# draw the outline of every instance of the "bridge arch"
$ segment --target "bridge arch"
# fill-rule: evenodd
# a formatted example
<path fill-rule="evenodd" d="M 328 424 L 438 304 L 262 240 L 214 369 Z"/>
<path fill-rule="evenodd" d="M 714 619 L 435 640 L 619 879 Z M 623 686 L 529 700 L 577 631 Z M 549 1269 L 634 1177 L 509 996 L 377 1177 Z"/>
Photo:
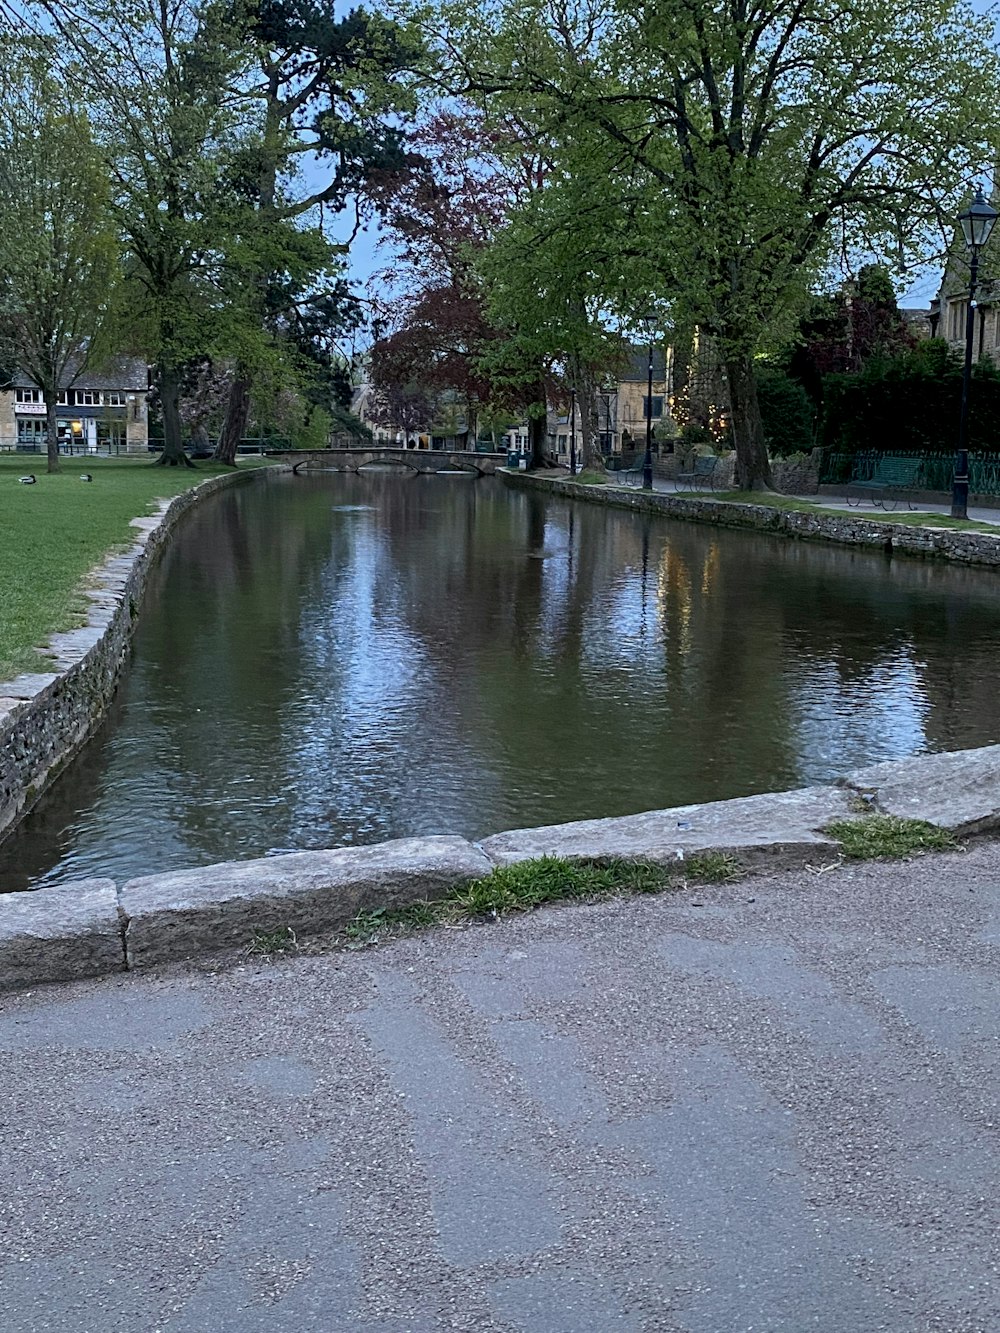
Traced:
<path fill-rule="evenodd" d="M 330 449 L 306 451 L 282 451 L 274 455 L 292 463 L 292 472 L 298 476 L 301 469 L 311 464 L 324 466 L 337 470 L 357 472 L 363 467 L 381 464 L 401 465 L 416 473 L 436 473 L 444 471 L 470 471 L 480 475 L 492 475 L 507 462 L 504 453 L 481 453 L 473 451 L 414 450 L 381 447 L 359 447 L 348 449 Z"/>

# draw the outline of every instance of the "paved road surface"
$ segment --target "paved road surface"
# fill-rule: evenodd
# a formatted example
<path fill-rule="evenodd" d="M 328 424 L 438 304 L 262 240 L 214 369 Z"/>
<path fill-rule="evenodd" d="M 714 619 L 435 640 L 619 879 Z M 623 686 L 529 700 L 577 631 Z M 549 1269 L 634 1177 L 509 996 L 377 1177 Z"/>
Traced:
<path fill-rule="evenodd" d="M 970 853 L 893 866 L 782 876 L 664 898 L 554 910 L 492 926 L 436 932 L 385 948 L 42 990 L 0 1004 L 0 1327 L 4 1333 L 446 1333 L 994 1333 L 1000 1329 L 997 962 L 1000 957 L 1000 849 L 981 845 Z"/>

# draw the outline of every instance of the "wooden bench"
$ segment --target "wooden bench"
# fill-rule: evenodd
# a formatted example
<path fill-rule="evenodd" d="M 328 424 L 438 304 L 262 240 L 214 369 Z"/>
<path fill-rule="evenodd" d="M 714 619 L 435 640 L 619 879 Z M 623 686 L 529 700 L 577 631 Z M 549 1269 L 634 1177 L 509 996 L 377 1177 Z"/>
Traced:
<path fill-rule="evenodd" d="M 692 467 L 685 471 L 679 472 L 676 477 L 677 488 L 692 491 L 706 489 L 714 491 L 715 487 L 715 475 L 719 461 L 719 457 L 698 455 L 694 457 Z"/>
<path fill-rule="evenodd" d="M 847 505 L 858 508 L 867 497 L 873 505 L 888 511 L 894 510 L 904 498 L 910 511 L 917 507 L 911 502 L 910 493 L 918 488 L 921 468 L 921 460 L 915 459 L 884 457 L 877 460 L 872 475 L 864 479 L 857 475 L 858 464 L 855 465 L 855 474 L 848 484 L 846 496 Z"/>

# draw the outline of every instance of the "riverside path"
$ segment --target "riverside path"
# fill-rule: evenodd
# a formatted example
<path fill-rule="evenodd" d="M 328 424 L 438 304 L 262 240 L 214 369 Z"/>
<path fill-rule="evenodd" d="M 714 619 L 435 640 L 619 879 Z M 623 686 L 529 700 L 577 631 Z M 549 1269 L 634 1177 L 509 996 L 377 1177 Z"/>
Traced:
<path fill-rule="evenodd" d="M 7 1333 L 451 1333 L 982 1333 L 1000 1328 L 997 963 L 1000 959 L 1000 847 L 982 842 L 964 854 L 772 874 L 665 896 L 560 908 L 468 929 L 438 930 L 358 952 L 333 951 L 39 989 L 0 1000 L 0 1327 Z"/>

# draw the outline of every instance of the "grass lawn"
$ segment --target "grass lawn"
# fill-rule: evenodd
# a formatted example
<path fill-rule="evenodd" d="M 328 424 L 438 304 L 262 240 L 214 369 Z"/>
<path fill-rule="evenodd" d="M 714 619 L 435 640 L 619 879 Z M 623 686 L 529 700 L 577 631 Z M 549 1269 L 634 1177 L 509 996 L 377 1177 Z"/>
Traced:
<path fill-rule="evenodd" d="M 1000 527 L 971 520 L 955 519 L 948 515 L 938 513 L 906 510 L 884 512 L 869 505 L 853 509 L 833 508 L 798 498 L 760 492 L 729 491 L 725 492 L 696 492 L 689 498 L 710 499 L 725 502 L 760 505 L 786 511 L 817 513 L 840 517 L 849 516 L 899 524 L 991 533 L 1000 537 Z"/>
<path fill-rule="evenodd" d="M 88 603 L 81 594 L 87 576 L 113 551 L 131 545 L 130 519 L 151 513 L 158 499 L 170 498 L 211 476 L 231 470 L 202 462 L 194 469 L 157 467 L 145 458 L 68 457 L 62 460 L 62 473 L 47 476 L 44 455 L 0 455 L 0 680 L 44 668 L 46 659 L 39 649 L 52 633 L 83 624 Z M 266 460 L 254 457 L 240 460 L 240 467 L 266 464 Z M 19 476 L 34 473 L 36 485 L 20 485 Z M 84 471 L 92 475 L 93 483 L 80 482 Z"/>

